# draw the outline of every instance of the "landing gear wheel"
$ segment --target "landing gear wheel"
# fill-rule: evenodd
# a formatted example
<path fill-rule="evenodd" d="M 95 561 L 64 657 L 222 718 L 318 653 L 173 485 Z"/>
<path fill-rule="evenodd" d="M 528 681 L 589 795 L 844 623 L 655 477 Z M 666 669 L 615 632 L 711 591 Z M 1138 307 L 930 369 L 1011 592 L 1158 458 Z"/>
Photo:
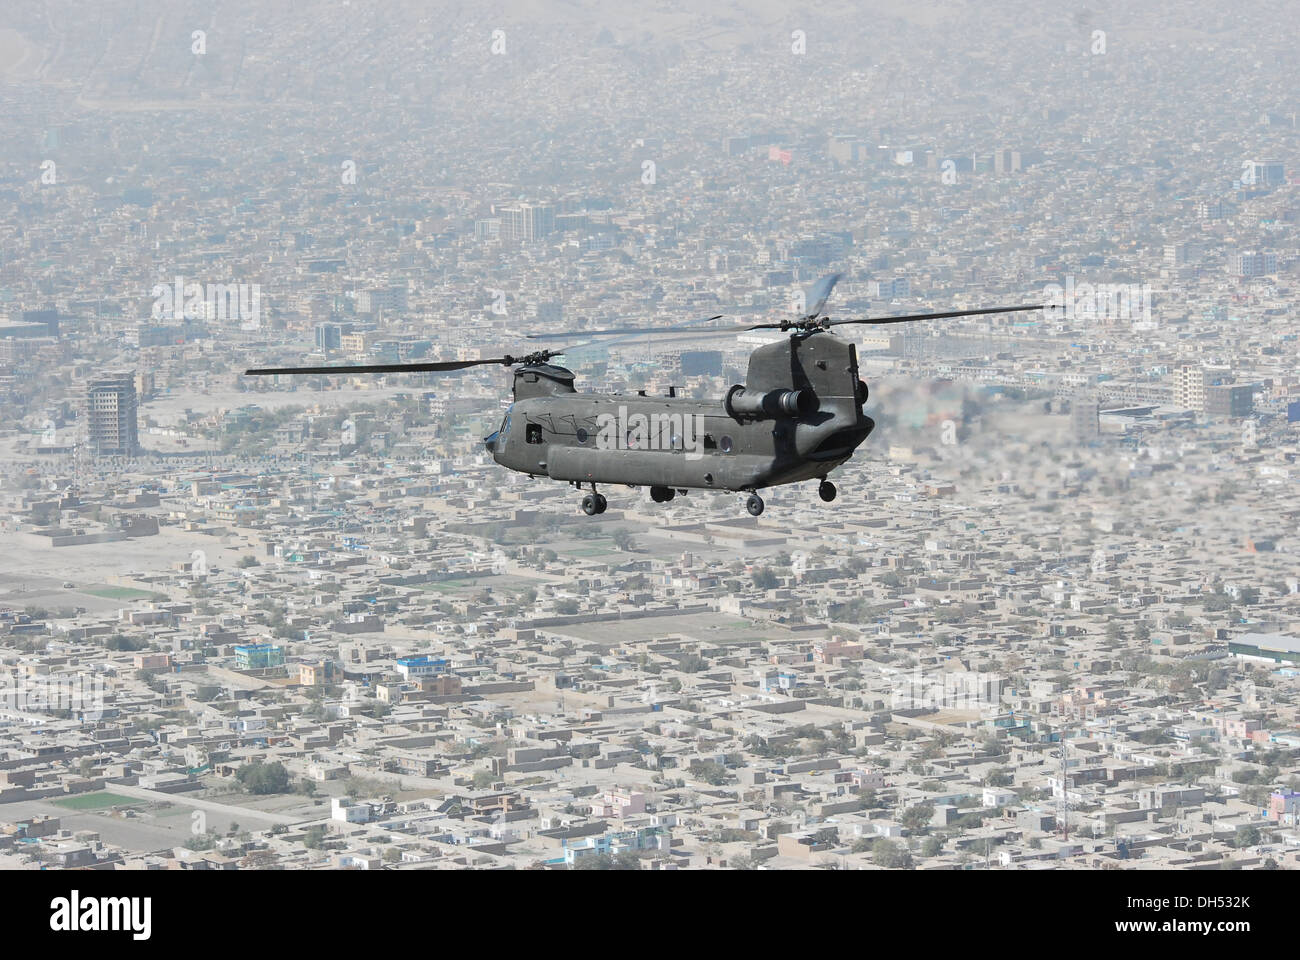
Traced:
<path fill-rule="evenodd" d="M 596 505 L 596 514 L 603 514 L 607 508 L 607 500 L 604 495 L 594 494 Z"/>
<path fill-rule="evenodd" d="M 582 510 L 589 516 L 597 515 L 600 511 L 596 495 L 589 494 L 584 497 L 582 501 Z"/>
<path fill-rule="evenodd" d="M 657 503 L 664 503 L 672 500 L 675 495 L 675 490 L 662 486 L 656 485 L 650 487 L 650 494 L 653 501 Z"/>
<path fill-rule="evenodd" d="M 837 490 L 835 485 L 828 480 L 822 480 L 819 486 L 818 491 L 821 500 L 828 503 L 834 501 L 837 495 Z"/>
<path fill-rule="evenodd" d="M 762 514 L 765 506 L 762 498 L 757 493 L 752 493 L 748 498 L 746 502 L 746 508 L 749 514 L 756 517 Z"/>

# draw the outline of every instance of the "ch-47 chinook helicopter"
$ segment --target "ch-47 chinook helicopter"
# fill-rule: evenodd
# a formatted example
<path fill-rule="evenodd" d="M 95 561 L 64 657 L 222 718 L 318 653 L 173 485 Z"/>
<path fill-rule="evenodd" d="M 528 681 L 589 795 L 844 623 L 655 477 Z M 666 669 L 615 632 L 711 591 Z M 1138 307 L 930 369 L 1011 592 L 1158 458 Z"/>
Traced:
<path fill-rule="evenodd" d="M 584 332 L 583 336 L 630 339 L 648 334 L 687 336 L 725 334 L 770 329 L 789 333 L 788 338 L 758 347 L 750 356 L 745 383 L 732 386 L 720 400 L 577 392 L 574 373 L 549 361 L 579 347 L 476 360 L 367 365 L 249 369 L 246 375 L 280 375 L 445 372 L 492 364 L 514 367 L 513 399 L 499 428 L 483 441 L 498 463 L 517 472 L 591 488 L 581 502 L 586 515 L 603 514 L 608 504 L 596 485 L 649 486 L 653 501 L 663 503 L 690 489 L 749 493 L 745 508 L 755 517 L 765 510 L 759 489 L 816 479 L 821 500 L 834 501 L 837 491 L 827 474 L 848 460 L 874 429 L 875 422 L 863 412 L 869 389 L 859 377 L 856 347 L 831 330 L 843 324 L 887 324 L 1044 309 L 1037 304 L 870 318 L 832 319 L 821 313 L 841 273 L 817 280 L 806 297 L 812 308 L 797 319 L 726 327 L 683 325 L 644 329 L 626 327 Z M 567 334 L 530 335 L 533 340 L 558 339 Z"/>

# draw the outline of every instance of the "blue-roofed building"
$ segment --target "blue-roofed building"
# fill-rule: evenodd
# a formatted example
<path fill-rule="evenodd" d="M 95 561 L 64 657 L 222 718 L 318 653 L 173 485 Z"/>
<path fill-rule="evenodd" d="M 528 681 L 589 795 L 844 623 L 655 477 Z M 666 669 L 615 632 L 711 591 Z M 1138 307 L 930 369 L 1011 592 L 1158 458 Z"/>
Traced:
<path fill-rule="evenodd" d="M 627 851 L 636 851 L 650 849 L 666 849 L 669 843 L 669 833 L 661 826 L 646 826 L 636 829 L 609 832 L 601 836 L 587 836 L 565 844 L 564 862 L 570 865 L 585 857 L 599 854 L 615 855 Z"/>
<path fill-rule="evenodd" d="M 242 670 L 265 669 L 284 665 L 285 661 L 283 648 L 270 643 L 239 644 L 235 648 L 236 669 Z"/>
<path fill-rule="evenodd" d="M 446 658 L 437 658 L 427 655 L 422 656 L 400 658 L 396 660 L 396 670 L 405 679 L 409 680 L 421 677 L 432 676 L 446 672 L 448 667 Z"/>

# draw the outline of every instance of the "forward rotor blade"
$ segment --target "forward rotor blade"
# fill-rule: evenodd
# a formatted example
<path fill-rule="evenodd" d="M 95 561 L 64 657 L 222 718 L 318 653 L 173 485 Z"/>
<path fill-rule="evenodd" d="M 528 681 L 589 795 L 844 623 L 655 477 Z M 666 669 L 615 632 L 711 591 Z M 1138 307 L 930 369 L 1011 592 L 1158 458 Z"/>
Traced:
<path fill-rule="evenodd" d="M 308 375 L 439 372 L 454 371 L 481 365 L 496 364 L 508 364 L 514 362 L 513 358 L 505 357 L 477 360 L 365 365 L 273 368 L 259 368 L 246 370 L 244 374 L 250 376 L 267 375 Z"/>
<path fill-rule="evenodd" d="M 959 317 L 1053 309 L 1056 305 L 1049 304 L 1028 304 L 1023 305 L 940 312 L 882 317 L 831 320 L 828 325 L 857 324 L 887 324 Z"/>

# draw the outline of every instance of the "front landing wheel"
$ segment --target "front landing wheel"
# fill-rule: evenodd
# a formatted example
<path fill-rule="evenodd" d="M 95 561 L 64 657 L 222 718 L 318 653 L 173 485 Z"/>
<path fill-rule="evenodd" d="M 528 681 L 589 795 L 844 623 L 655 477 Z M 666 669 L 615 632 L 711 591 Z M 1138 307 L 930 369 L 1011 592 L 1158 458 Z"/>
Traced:
<path fill-rule="evenodd" d="M 765 506 L 763 499 L 756 493 L 752 493 L 748 498 L 746 502 L 746 508 L 749 514 L 756 517 L 762 514 Z"/>

